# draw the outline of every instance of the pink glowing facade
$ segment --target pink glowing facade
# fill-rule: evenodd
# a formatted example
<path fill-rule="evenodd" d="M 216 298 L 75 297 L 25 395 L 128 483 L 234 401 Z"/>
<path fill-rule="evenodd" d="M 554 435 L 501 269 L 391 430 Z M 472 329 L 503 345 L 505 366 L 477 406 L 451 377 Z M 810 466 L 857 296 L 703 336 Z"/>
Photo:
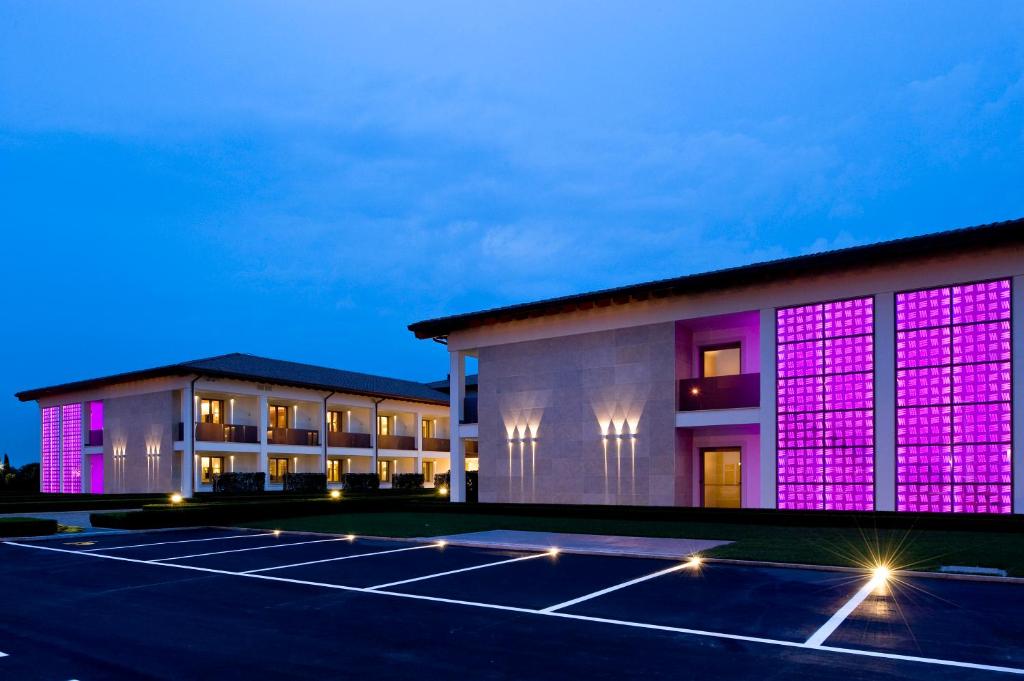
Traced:
<path fill-rule="evenodd" d="M 780 309 L 776 313 L 777 369 L 777 504 L 780 509 L 871 510 L 874 506 L 874 475 L 873 298 L 862 298 Z"/>
<path fill-rule="evenodd" d="M 41 454 L 41 490 L 46 493 L 60 493 L 60 407 L 48 407 L 42 409 Z"/>
<path fill-rule="evenodd" d="M 1011 444 L 1012 434 L 1011 357 L 1011 288 L 1009 279 L 900 293 L 896 297 L 897 433 L 897 510 L 906 511 L 977 513 L 1011 513 Z"/>
<path fill-rule="evenodd" d="M 62 478 L 61 491 L 65 493 L 81 493 L 82 443 L 82 403 L 73 403 L 61 406 L 61 426 Z"/>

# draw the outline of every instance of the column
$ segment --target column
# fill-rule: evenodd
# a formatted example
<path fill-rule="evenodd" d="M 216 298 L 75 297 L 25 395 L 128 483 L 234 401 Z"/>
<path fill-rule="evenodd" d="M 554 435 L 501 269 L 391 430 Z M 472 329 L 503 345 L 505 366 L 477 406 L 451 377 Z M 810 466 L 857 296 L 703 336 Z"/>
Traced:
<path fill-rule="evenodd" d="M 259 435 L 260 439 L 258 461 L 258 472 L 263 472 L 265 475 L 264 490 L 268 483 L 266 475 L 268 471 L 268 444 L 267 440 L 268 418 L 268 396 L 264 393 L 260 393 L 258 401 Z"/>
<path fill-rule="evenodd" d="M 896 507 L 896 418 L 895 339 L 895 297 L 892 292 L 875 294 L 874 301 L 874 414 L 875 458 L 874 465 L 875 493 L 875 511 L 894 511 Z"/>
<path fill-rule="evenodd" d="M 180 494 L 185 498 L 191 498 L 193 494 L 194 482 L 193 460 L 194 456 L 195 409 L 193 385 L 191 383 L 182 389 L 181 408 L 181 420 L 183 424 L 183 446 L 181 466 Z"/>
<path fill-rule="evenodd" d="M 322 400 L 320 404 L 320 420 L 319 433 L 321 448 L 321 455 L 322 459 L 320 467 L 320 471 L 326 475 L 327 471 L 327 449 L 328 445 L 327 438 L 327 409 L 326 402 Z"/>
<path fill-rule="evenodd" d="M 450 390 L 450 480 L 449 498 L 451 502 L 465 502 L 465 445 L 460 435 L 460 426 L 463 416 L 465 388 L 465 355 L 462 351 L 450 351 L 450 370 L 449 374 Z"/>
<path fill-rule="evenodd" d="M 760 340 L 760 421 L 759 428 L 760 464 L 759 468 L 760 484 L 760 508 L 776 508 L 777 502 L 776 419 L 777 413 L 776 368 L 777 364 L 776 343 L 776 313 L 774 307 L 760 310 L 759 336 Z"/>
<path fill-rule="evenodd" d="M 422 473 L 423 442 L 422 431 L 423 418 L 421 412 L 414 412 L 414 421 L 416 444 L 416 454 L 413 473 Z M 423 481 L 426 485 L 426 480 Z"/>
<path fill-rule="evenodd" d="M 1012 422 L 1013 438 L 1011 447 L 1013 484 L 1013 513 L 1024 514 L 1024 276 L 1015 276 L 1012 280 L 1011 290 L 1012 294 L 1011 321 L 1012 345 Z"/>

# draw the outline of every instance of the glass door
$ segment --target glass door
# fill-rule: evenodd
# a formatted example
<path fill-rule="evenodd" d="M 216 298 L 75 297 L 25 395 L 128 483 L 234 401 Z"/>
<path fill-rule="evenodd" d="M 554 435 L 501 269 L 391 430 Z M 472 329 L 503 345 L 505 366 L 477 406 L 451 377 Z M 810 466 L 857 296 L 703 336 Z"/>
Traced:
<path fill-rule="evenodd" d="M 738 508 L 742 507 L 741 484 L 741 450 L 737 448 L 702 449 L 702 494 L 704 507 L 725 508 Z"/>

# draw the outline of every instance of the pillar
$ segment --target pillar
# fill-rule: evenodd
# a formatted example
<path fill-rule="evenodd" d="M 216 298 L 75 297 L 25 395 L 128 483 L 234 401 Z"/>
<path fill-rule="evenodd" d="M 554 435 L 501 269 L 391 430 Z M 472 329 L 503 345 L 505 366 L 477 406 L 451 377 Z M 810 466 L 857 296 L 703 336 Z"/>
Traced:
<path fill-rule="evenodd" d="M 268 396 L 264 393 L 260 393 L 258 402 L 259 434 L 260 440 L 258 462 L 258 472 L 263 472 L 265 475 L 264 490 L 269 482 L 266 475 L 268 471 L 268 444 L 267 440 L 268 420 L 269 416 L 268 411 Z"/>
<path fill-rule="evenodd" d="M 450 480 L 449 497 L 451 502 L 465 502 L 465 445 L 460 435 L 460 427 L 464 414 L 465 376 L 465 353 L 461 351 L 450 350 L 450 370 L 449 374 L 450 390 Z"/>
<path fill-rule="evenodd" d="M 760 310 L 759 336 L 760 354 L 760 415 L 759 434 L 760 464 L 759 468 L 760 482 L 760 508 L 777 508 L 777 442 L 776 435 L 777 399 L 776 385 L 777 381 L 776 326 L 776 313 L 774 307 Z"/>
<path fill-rule="evenodd" d="M 193 384 L 190 383 L 182 389 L 181 408 L 181 420 L 183 424 L 183 446 L 181 468 L 180 492 L 183 498 L 191 498 L 193 494 L 194 482 L 194 470 L 193 466 L 194 456 L 195 406 Z"/>
<path fill-rule="evenodd" d="M 1011 332 L 1012 336 L 1012 427 L 1013 437 L 1011 449 L 1013 502 L 1013 513 L 1024 514 L 1024 276 L 1015 276 L 1012 280 Z"/>
<path fill-rule="evenodd" d="M 891 292 L 878 294 L 874 295 L 874 426 L 875 448 L 874 471 L 874 509 L 880 511 L 896 511 L 896 424 L 895 333 L 895 295 Z"/>

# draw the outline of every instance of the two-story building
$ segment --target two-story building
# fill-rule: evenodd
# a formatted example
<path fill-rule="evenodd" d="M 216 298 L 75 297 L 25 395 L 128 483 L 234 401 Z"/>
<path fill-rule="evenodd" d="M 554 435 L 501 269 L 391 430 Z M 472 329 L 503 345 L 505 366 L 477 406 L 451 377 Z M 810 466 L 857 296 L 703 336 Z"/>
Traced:
<path fill-rule="evenodd" d="M 265 472 L 267 489 L 279 490 L 287 472 L 326 472 L 329 487 L 340 486 L 342 474 L 378 472 L 383 487 L 389 486 L 394 473 L 423 473 L 426 486 L 449 469 L 448 395 L 420 383 L 236 353 L 21 392 L 16 396 L 23 401 L 38 401 L 41 417 L 41 488 L 43 492 L 126 493 L 180 491 L 184 496 L 210 489 L 215 475 L 225 472 Z"/>
<path fill-rule="evenodd" d="M 478 451 L 480 501 L 976 513 L 1024 512 L 1024 222 L 1016 220 L 423 321 L 409 326 L 417 337 L 445 342 L 450 358 L 452 501 L 461 499 L 460 474 L 468 447 Z M 466 357 L 478 360 L 476 399 L 466 402 Z"/>

